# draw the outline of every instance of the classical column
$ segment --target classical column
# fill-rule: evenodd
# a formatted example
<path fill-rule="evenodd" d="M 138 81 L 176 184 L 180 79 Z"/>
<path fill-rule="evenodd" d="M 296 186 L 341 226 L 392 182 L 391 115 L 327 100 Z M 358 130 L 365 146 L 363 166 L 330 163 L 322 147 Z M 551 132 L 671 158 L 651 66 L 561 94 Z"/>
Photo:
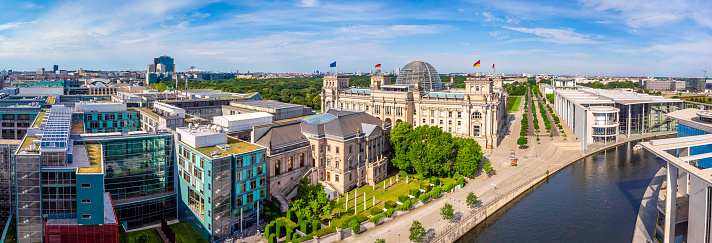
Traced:
<path fill-rule="evenodd" d="M 666 191 L 665 212 L 664 239 L 664 243 L 674 243 L 676 214 L 675 216 L 677 206 L 676 205 L 676 194 L 677 186 L 678 168 L 668 162 L 667 169 L 667 187 Z"/>

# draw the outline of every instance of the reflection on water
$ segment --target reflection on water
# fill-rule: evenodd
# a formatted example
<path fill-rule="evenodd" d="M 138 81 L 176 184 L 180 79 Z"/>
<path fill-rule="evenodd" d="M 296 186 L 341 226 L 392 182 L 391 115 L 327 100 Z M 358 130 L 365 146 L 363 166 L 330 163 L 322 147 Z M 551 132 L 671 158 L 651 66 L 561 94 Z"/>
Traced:
<path fill-rule="evenodd" d="M 640 203 L 647 186 L 655 174 L 663 165 L 655 156 L 643 150 L 632 151 L 632 147 L 638 142 L 630 142 L 588 157 L 564 169 L 536 187 L 470 231 L 456 242 L 460 243 L 469 242 L 631 242 Z"/>

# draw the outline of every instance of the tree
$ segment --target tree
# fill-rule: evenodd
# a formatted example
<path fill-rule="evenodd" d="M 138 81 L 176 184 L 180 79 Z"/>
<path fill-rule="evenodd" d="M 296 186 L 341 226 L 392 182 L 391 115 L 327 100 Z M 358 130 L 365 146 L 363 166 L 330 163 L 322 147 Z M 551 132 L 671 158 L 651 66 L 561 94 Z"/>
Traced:
<path fill-rule="evenodd" d="M 455 158 L 455 162 L 453 168 L 457 172 L 463 175 L 467 175 L 468 176 L 472 175 L 476 172 L 483 155 L 481 151 L 481 147 L 479 145 L 474 139 L 470 138 L 453 138 L 454 141 L 457 147 L 457 154 Z"/>
<path fill-rule="evenodd" d="M 299 218 L 306 218 L 310 221 L 317 220 L 320 214 L 331 214 L 332 206 L 330 201 L 324 191 L 323 185 L 321 184 L 310 185 L 310 182 L 308 178 L 300 179 L 297 191 L 297 199 L 290 204 L 290 209 L 296 213 Z"/>
<path fill-rule="evenodd" d="M 321 99 L 320 95 L 316 95 L 316 97 L 315 95 L 311 101 L 312 101 L 312 107 L 316 110 L 320 110 Z"/>
<path fill-rule="evenodd" d="M 472 192 L 470 192 L 466 198 L 466 204 L 470 207 L 472 207 L 476 205 L 479 201 L 476 195 Z"/>
<path fill-rule="evenodd" d="M 441 212 L 440 213 L 443 218 L 443 220 L 450 220 L 454 218 L 454 210 L 452 205 L 448 203 L 444 203 L 446 204 L 441 208 Z"/>
<path fill-rule="evenodd" d="M 373 243 L 386 243 L 385 239 L 375 239 L 377 240 Z"/>
<path fill-rule="evenodd" d="M 483 166 L 483 169 L 488 176 L 489 176 L 493 175 L 496 171 L 492 168 L 491 163 L 489 160 L 486 160 Z"/>
<path fill-rule="evenodd" d="M 415 135 L 413 129 L 412 124 L 405 122 L 401 122 L 396 124 L 391 131 L 390 136 L 390 142 L 392 146 L 394 156 L 392 161 L 395 166 L 404 171 L 412 172 L 413 168 L 412 164 L 408 156 L 407 152 L 411 143 L 413 140 Z"/>
<path fill-rule="evenodd" d="M 525 137 L 521 137 L 517 140 L 517 144 L 521 146 L 523 146 L 527 144 L 528 143 L 528 139 Z"/>
<path fill-rule="evenodd" d="M 414 242 L 421 242 L 425 236 L 426 232 L 422 225 L 419 221 L 415 220 L 414 220 L 410 229 L 409 228 L 410 234 L 409 239 Z"/>

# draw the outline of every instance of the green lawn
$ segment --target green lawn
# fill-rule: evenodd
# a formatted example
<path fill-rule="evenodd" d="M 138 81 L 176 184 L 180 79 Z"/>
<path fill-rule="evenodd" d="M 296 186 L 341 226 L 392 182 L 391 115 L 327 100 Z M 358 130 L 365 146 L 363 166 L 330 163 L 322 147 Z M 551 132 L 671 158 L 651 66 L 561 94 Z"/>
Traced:
<path fill-rule="evenodd" d="M 158 234 L 155 229 L 150 229 L 139 231 L 129 232 L 125 232 L 123 228 L 124 227 L 119 227 L 120 230 L 119 235 L 119 242 L 122 243 L 136 243 L 138 238 L 143 234 L 145 233 L 149 240 L 145 243 L 161 243 L 163 242 L 159 235 Z"/>
<path fill-rule="evenodd" d="M 508 97 L 507 100 L 507 106 L 508 112 L 515 112 L 518 110 L 518 106 L 520 105 L 522 98 L 521 96 L 515 96 L 513 97 Z"/>
<path fill-rule="evenodd" d="M 176 243 L 202 242 L 207 243 L 208 241 L 188 222 L 183 222 L 171 225 L 170 227 L 176 235 Z"/>
<path fill-rule="evenodd" d="M 333 215 L 322 217 L 322 223 L 327 224 L 331 220 L 331 226 L 340 226 L 344 218 L 354 216 L 354 192 L 358 191 L 357 208 L 357 214 L 366 216 L 370 215 L 370 210 L 373 206 L 373 198 L 375 195 L 375 206 L 379 208 L 383 208 L 386 201 L 397 201 L 399 195 L 407 195 L 410 190 L 421 187 L 420 186 L 423 181 L 417 181 L 410 177 L 408 185 L 406 182 L 405 178 L 400 178 L 398 183 L 396 183 L 396 177 L 392 176 L 393 185 L 388 185 L 389 179 L 385 179 L 386 185 L 386 190 L 383 189 L 383 182 L 379 183 L 375 188 L 375 190 L 370 186 L 365 186 L 353 190 L 348 193 L 348 209 L 344 208 L 345 195 L 339 198 L 338 203 Z M 441 178 L 442 183 L 455 183 L 455 179 L 449 178 Z M 364 201 L 363 196 L 365 192 L 366 196 L 366 210 L 364 211 L 363 205 Z M 341 218 L 337 219 L 333 217 L 339 210 L 341 213 Z"/>

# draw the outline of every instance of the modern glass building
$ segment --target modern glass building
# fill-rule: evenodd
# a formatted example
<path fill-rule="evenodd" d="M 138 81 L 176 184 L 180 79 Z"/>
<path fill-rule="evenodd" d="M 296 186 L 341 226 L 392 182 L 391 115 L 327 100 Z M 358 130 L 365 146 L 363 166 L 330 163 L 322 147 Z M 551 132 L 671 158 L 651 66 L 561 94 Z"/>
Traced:
<path fill-rule="evenodd" d="M 173 135 L 169 133 L 150 134 L 142 131 L 124 133 L 120 136 L 76 136 L 75 143 L 88 144 L 101 147 L 101 152 L 90 156 L 101 158 L 105 167 L 104 175 L 105 191 L 109 193 L 114 203 L 118 222 L 128 231 L 139 228 L 159 225 L 162 220 L 171 220 L 177 218 L 176 195 L 174 184 L 174 174 L 175 168 Z"/>
<path fill-rule="evenodd" d="M 197 129 L 178 128 L 181 138 L 177 145 L 178 149 L 178 165 L 180 204 L 179 215 L 182 220 L 189 220 L 198 231 L 209 241 L 217 241 L 226 239 L 233 234 L 258 222 L 263 214 L 263 202 L 267 195 L 266 188 L 266 175 L 265 148 L 233 138 L 228 138 L 226 134 L 201 128 Z"/>
<path fill-rule="evenodd" d="M 174 59 L 168 56 L 161 56 L 157 58 L 154 58 L 154 64 L 157 68 L 158 64 L 161 64 L 165 65 L 166 69 L 164 72 L 175 72 L 175 70 Z"/>
<path fill-rule="evenodd" d="M 73 120 L 83 123 L 83 127 L 86 133 L 98 133 L 121 132 L 131 132 L 140 130 L 139 112 L 126 110 L 127 111 L 105 112 L 89 112 L 75 113 Z"/>
<path fill-rule="evenodd" d="M 402 68 L 396 80 L 396 84 L 407 84 L 414 85 L 420 82 L 421 88 L 425 91 L 438 91 L 442 90 L 442 85 L 441 80 L 439 75 L 433 66 L 426 62 L 422 61 L 414 61 L 409 63 Z"/>

